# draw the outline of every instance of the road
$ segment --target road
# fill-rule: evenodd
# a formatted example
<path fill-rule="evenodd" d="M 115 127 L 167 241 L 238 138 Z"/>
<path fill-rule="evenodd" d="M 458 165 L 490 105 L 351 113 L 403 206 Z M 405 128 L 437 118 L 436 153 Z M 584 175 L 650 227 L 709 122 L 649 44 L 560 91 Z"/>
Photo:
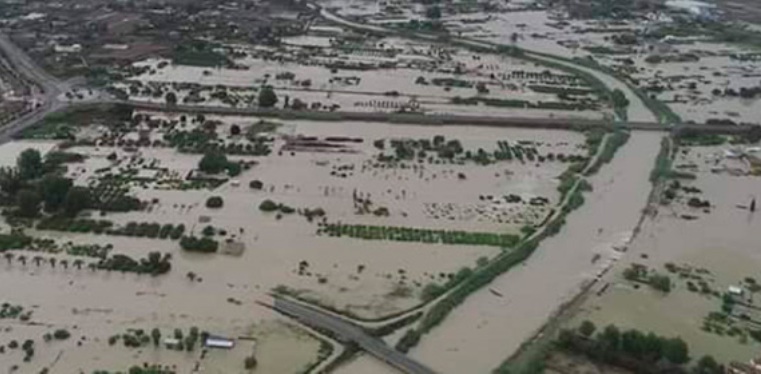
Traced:
<path fill-rule="evenodd" d="M 277 297 L 274 302 L 273 309 L 292 317 L 307 325 L 317 329 L 329 331 L 341 340 L 355 342 L 365 351 L 401 371 L 408 374 L 434 374 L 434 371 L 400 352 L 390 347 L 383 341 L 369 335 L 357 326 L 340 318 L 294 301 Z"/>

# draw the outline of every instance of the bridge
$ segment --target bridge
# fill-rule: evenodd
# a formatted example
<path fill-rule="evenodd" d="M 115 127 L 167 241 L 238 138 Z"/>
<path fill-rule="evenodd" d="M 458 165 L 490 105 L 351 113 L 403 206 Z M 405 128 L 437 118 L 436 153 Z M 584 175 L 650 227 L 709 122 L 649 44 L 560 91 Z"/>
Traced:
<path fill-rule="evenodd" d="M 369 335 L 359 327 L 341 318 L 301 303 L 276 296 L 273 307 L 277 311 L 296 319 L 302 323 L 319 330 L 328 331 L 340 340 L 355 343 L 368 353 L 407 374 L 436 374 L 433 370 L 416 361 L 408 356 L 390 347 L 380 339 Z"/>

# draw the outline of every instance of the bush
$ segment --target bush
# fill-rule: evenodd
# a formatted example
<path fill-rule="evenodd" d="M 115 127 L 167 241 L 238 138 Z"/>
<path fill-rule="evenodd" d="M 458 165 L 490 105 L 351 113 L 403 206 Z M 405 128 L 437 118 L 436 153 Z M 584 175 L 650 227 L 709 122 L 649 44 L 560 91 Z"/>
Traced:
<path fill-rule="evenodd" d="M 268 199 L 266 200 L 265 200 L 260 204 L 259 209 L 264 212 L 272 212 L 279 209 L 279 205 L 273 201 Z"/>
<path fill-rule="evenodd" d="M 53 334 L 53 337 L 58 340 L 65 340 L 69 338 L 70 337 L 70 333 L 67 330 L 63 329 L 57 329 L 59 330 L 55 330 Z"/>
<path fill-rule="evenodd" d="M 206 202 L 206 207 L 209 208 L 221 208 L 223 205 L 223 201 L 222 197 L 217 196 L 213 196 L 213 197 L 208 198 Z"/>
<path fill-rule="evenodd" d="M 212 239 L 204 237 L 200 238 L 197 238 L 193 236 L 184 236 L 180 241 L 180 246 L 185 250 L 191 252 L 213 253 L 218 250 L 218 242 Z"/>
<path fill-rule="evenodd" d="M 261 181 L 257 180 L 252 180 L 249 184 L 249 186 L 251 189 L 260 190 L 263 188 L 263 184 Z"/>
<path fill-rule="evenodd" d="M 180 239 L 184 233 L 185 229 L 184 223 L 179 225 L 175 226 L 172 230 L 170 234 L 170 239 L 175 240 Z"/>

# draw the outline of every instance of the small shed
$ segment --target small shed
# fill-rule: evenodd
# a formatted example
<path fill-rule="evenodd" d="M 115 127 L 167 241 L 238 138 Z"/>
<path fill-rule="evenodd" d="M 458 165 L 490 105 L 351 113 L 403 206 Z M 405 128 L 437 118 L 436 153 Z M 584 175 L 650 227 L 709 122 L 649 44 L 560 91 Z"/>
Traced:
<path fill-rule="evenodd" d="M 221 337 L 209 337 L 205 340 L 204 345 L 205 347 L 210 348 L 231 349 L 234 347 L 235 343 L 233 340 Z"/>
<path fill-rule="evenodd" d="M 175 349 L 179 347 L 180 343 L 181 343 L 179 339 L 173 338 L 164 338 L 163 342 L 166 348 L 171 349 Z"/>
<path fill-rule="evenodd" d="M 729 286 L 727 291 L 728 291 L 729 294 L 735 296 L 742 296 L 744 292 L 742 288 L 741 287 L 732 285 L 733 286 Z"/>

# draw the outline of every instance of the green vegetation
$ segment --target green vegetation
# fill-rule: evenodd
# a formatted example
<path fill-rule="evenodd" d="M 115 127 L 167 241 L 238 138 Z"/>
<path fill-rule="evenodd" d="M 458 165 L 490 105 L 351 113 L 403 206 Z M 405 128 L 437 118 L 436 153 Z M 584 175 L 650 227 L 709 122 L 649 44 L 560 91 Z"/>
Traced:
<path fill-rule="evenodd" d="M 666 275 L 659 274 L 655 271 L 651 272 L 644 265 L 636 264 L 632 264 L 629 268 L 625 269 L 623 273 L 624 278 L 630 281 L 644 283 L 656 290 L 666 293 L 671 292 L 672 284 L 670 277 Z"/>
<path fill-rule="evenodd" d="M 575 329 L 565 329 L 560 332 L 556 344 L 559 349 L 582 355 L 596 362 L 601 362 L 640 373 L 686 373 L 684 366 L 690 361 L 689 348 L 685 341 L 678 337 L 670 338 L 657 335 L 653 333 L 645 333 L 635 329 L 620 331 L 615 325 L 609 325 L 594 336 L 581 328 Z M 699 374 L 723 374 L 725 369 L 710 356 L 703 356 L 689 372 Z"/>
<path fill-rule="evenodd" d="M 223 201 L 222 197 L 218 196 L 211 196 L 213 197 L 209 197 L 206 201 L 206 207 L 209 208 L 215 209 L 216 208 L 221 208 L 223 205 Z"/>
<path fill-rule="evenodd" d="M 226 66 L 230 64 L 229 60 L 224 54 L 217 52 L 218 46 L 212 44 L 201 40 L 192 40 L 194 41 L 179 44 L 173 51 L 171 56 L 173 64 L 206 67 L 213 67 Z"/>
<path fill-rule="evenodd" d="M 229 161 L 224 153 L 216 151 L 209 151 L 211 152 L 206 152 L 200 161 L 198 166 L 199 170 L 207 174 L 217 174 L 225 170 L 226 170 L 230 176 L 237 176 L 240 172 L 240 164 Z"/>
<path fill-rule="evenodd" d="M 89 233 L 122 236 L 166 239 L 169 238 L 175 240 L 179 239 L 184 232 L 185 228 L 183 224 L 176 225 L 170 224 L 162 224 L 155 222 L 136 222 L 132 221 L 121 227 L 114 227 L 113 222 L 106 220 L 84 219 L 75 219 L 59 216 L 52 216 L 41 219 L 35 227 L 39 230 L 47 230 L 80 233 Z"/>
<path fill-rule="evenodd" d="M 142 258 L 138 260 L 134 260 L 129 256 L 122 254 L 116 254 L 109 258 L 99 261 L 96 265 L 97 269 L 112 271 L 110 270 L 125 272 L 132 272 L 140 274 L 150 274 L 154 276 L 164 274 L 171 270 L 171 262 L 170 264 L 171 255 L 167 253 L 162 256 L 162 254 L 154 251 L 149 253 L 147 258 Z"/>
<path fill-rule="evenodd" d="M 600 168 L 602 166 L 612 161 L 618 149 L 624 145 L 628 141 L 630 134 L 628 131 L 617 129 L 610 135 L 605 143 L 601 152 L 596 160 L 595 164 L 588 169 L 587 175 L 595 174 Z"/>
<path fill-rule="evenodd" d="M 295 212 L 295 209 L 287 205 L 281 203 L 277 203 L 269 199 L 262 201 L 259 206 L 260 210 L 265 213 L 278 211 L 283 214 L 291 214 Z"/>
<path fill-rule="evenodd" d="M 694 131 L 690 131 L 686 129 L 679 132 L 674 138 L 678 145 L 683 146 L 718 146 L 726 143 L 728 139 L 724 136 L 716 134 L 707 134 Z"/>
<path fill-rule="evenodd" d="M 212 253 L 217 252 L 219 245 L 217 241 L 207 237 L 198 238 L 194 236 L 184 236 L 180 241 L 180 245 L 182 249 L 191 252 Z"/>
<path fill-rule="evenodd" d="M 599 107 L 595 104 L 590 102 L 577 102 L 573 103 L 563 102 L 530 102 L 525 100 L 505 99 L 498 99 L 482 97 L 472 97 L 466 98 L 454 97 L 451 102 L 457 105 L 476 105 L 480 104 L 489 106 L 515 108 L 539 109 L 560 110 L 595 110 Z"/>
<path fill-rule="evenodd" d="M 258 97 L 258 103 L 259 107 L 266 108 L 270 108 L 275 106 L 278 102 L 278 98 L 274 91 L 273 87 L 268 85 L 264 85 L 266 86 L 261 87 Z"/>
<path fill-rule="evenodd" d="M 505 248 L 513 247 L 519 240 L 519 236 L 511 234 L 501 234 L 482 232 L 469 232 L 461 231 L 382 226 L 378 226 L 355 224 L 356 225 L 337 223 L 320 223 L 317 234 L 335 237 L 347 236 L 351 238 L 357 238 L 369 240 L 385 240 L 428 243 L 495 246 Z"/>
<path fill-rule="evenodd" d="M 32 311 L 24 312 L 24 307 L 20 305 L 13 305 L 9 303 L 5 302 L 0 305 L 0 319 L 19 319 L 23 321 L 27 320 L 31 317 Z"/>

